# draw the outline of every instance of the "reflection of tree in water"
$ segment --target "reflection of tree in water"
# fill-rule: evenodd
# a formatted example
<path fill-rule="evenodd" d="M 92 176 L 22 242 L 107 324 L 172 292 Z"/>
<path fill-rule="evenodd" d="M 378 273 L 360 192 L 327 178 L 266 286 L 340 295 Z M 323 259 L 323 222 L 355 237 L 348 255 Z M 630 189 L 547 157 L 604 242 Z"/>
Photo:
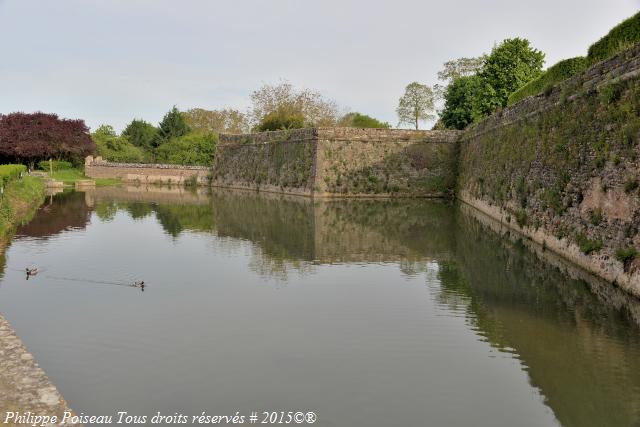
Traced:
<path fill-rule="evenodd" d="M 112 221 L 118 211 L 127 212 L 131 218 L 136 220 L 143 219 L 151 215 L 154 215 L 165 231 L 172 236 L 176 237 L 184 231 L 213 231 L 213 223 L 212 210 L 210 205 L 197 204 L 158 204 L 143 202 L 129 202 L 101 201 L 96 203 L 95 208 L 96 215 L 104 222 Z"/>
<path fill-rule="evenodd" d="M 64 192 L 57 195 L 51 199 L 47 199 L 30 222 L 17 228 L 16 236 L 26 236 L 44 238 L 58 234 L 64 230 L 73 229 L 84 229 L 89 221 L 90 217 L 90 210 L 85 201 L 84 193 L 76 192 Z"/>
<path fill-rule="evenodd" d="M 212 206 L 208 204 L 160 204 L 152 206 L 157 218 L 165 231 L 172 236 L 176 237 L 185 230 L 193 231 L 210 232 L 214 230 L 214 217 L 212 211 Z"/>
<path fill-rule="evenodd" d="M 458 215 L 455 262 L 441 262 L 438 275 L 441 285 L 438 301 L 449 309 L 464 313 L 472 328 L 493 346 L 504 351 L 511 352 L 523 363 L 533 385 L 539 388 L 549 406 L 563 425 L 590 426 L 620 426 L 637 425 L 640 416 L 640 329 L 627 314 L 636 311 L 638 302 L 608 284 L 601 283 L 607 294 L 607 304 L 588 289 L 600 282 L 589 283 L 569 277 L 556 268 L 544 263 L 518 240 L 497 234 L 476 220 L 465 215 Z"/>
<path fill-rule="evenodd" d="M 284 282 L 288 280 L 292 272 L 294 272 L 301 276 L 312 273 L 316 270 L 311 262 L 304 260 L 299 260 L 283 258 L 279 258 L 271 256 L 265 256 L 260 248 L 254 245 L 251 258 L 249 265 L 250 270 L 262 277 L 280 280 Z"/>

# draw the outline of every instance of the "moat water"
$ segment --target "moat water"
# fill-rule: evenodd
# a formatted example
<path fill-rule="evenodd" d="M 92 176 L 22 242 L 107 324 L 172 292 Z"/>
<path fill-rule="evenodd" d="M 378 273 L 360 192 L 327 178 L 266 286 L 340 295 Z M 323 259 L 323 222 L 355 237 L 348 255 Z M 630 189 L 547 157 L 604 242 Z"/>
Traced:
<path fill-rule="evenodd" d="M 0 284 L 0 309 L 74 410 L 89 415 L 116 415 L 118 411 L 151 417 L 159 411 L 164 415 L 229 415 L 268 411 L 314 411 L 318 426 L 640 426 L 640 305 L 634 298 L 571 267 L 549 253 L 522 240 L 471 209 L 457 204 L 422 200 L 349 200 L 321 202 L 298 198 L 242 192 L 194 193 L 180 189 L 123 187 L 51 196 L 30 223 L 20 228 L 5 256 L 4 275 Z M 40 274 L 26 281 L 24 268 L 37 265 Z M 128 285 L 144 279 L 145 291 Z"/>

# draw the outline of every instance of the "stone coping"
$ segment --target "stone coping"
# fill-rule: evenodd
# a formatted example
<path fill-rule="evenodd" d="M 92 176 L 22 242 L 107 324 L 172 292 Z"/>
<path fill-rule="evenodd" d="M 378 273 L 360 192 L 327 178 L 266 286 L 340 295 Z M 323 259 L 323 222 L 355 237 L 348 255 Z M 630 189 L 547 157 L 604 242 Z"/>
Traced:
<path fill-rule="evenodd" d="M 66 412 L 72 412 L 68 405 L 59 392 L 49 379 L 22 342 L 6 319 L 0 314 L 0 416 L 3 424 L 8 412 L 16 412 L 23 414 L 30 412 L 37 415 L 50 416 L 58 416 L 58 424 Z M 25 425 L 22 423 L 12 423 L 10 419 L 8 425 Z M 65 425 L 82 425 L 66 423 Z"/>
<path fill-rule="evenodd" d="M 115 163 L 103 161 L 99 162 L 93 161 L 94 162 L 84 164 L 87 166 L 94 167 L 103 167 L 126 168 L 138 168 L 161 169 L 172 169 L 195 170 L 208 170 L 211 168 L 207 166 L 181 165 L 173 164 L 157 164 L 135 163 Z"/>
<path fill-rule="evenodd" d="M 359 128 L 343 127 L 321 127 L 319 128 L 309 128 L 263 132 L 247 134 L 219 134 L 219 145 L 226 146 L 230 145 L 279 143 L 308 141 L 313 140 L 340 140 L 376 142 L 408 141 L 440 143 L 445 142 L 455 142 L 463 132 L 455 130 L 418 130 L 396 129 Z"/>

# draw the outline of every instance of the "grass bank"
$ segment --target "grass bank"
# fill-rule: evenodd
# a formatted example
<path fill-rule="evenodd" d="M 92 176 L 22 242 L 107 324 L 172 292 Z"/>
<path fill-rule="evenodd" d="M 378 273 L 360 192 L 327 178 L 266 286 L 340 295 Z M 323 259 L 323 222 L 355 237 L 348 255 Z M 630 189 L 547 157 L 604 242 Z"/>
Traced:
<path fill-rule="evenodd" d="M 95 181 L 97 186 L 107 186 L 120 185 L 121 183 L 120 179 L 102 178 L 90 178 L 84 175 L 84 171 L 80 169 L 74 168 L 68 169 L 54 170 L 51 176 L 54 179 L 63 182 L 65 186 L 69 185 L 73 186 L 76 181 L 81 180 L 85 180 L 90 179 Z"/>
<path fill-rule="evenodd" d="M 11 181 L 6 186 L 2 195 L 0 195 L 0 243 L 2 247 L 18 225 L 25 223 L 31 220 L 37 209 L 41 205 L 44 200 L 44 184 L 43 180 L 35 177 L 25 176 L 24 178 Z"/>

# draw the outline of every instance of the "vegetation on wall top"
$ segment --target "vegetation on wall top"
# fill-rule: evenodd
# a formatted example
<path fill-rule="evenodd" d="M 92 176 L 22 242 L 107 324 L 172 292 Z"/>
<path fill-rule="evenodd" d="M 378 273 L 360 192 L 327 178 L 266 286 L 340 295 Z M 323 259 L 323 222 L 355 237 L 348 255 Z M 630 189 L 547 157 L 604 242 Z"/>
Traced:
<path fill-rule="evenodd" d="M 548 69 L 539 76 L 511 94 L 508 99 L 508 105 L 511 105 L 526 97 L 538 94 L 550 89 L 553 86 L 586 69 L 588 65 L 588 60 L 584 57 L 576 57 L 560 61 Z"/>
<path fill-rule="evenodd" d="M 337 125 L 343 127 L 366 128 L 380 128 L 387 129 L 391 127 L 389 123 L 380 121 L 368 115 L 357 112 L 351 112 L 346 114 L 338 121 Z"/>
<path fill-rule="evenodd" d="M 583 71 L 591 65 L 609 58 L 631 47 L 640 42 L 640 13 L 627 19 L 615 27 L 606 35 L 589 47 L 587 57 L 579 57 L 567 59 L 559 62 L 547 70 L 539 77 L 531 81 L 509 97 L 508 105 L 511 105 L 526 97 L 539 94 L 548 90 L 559 83 Z"/>
<path fill-rule="evenodd" d="M 640 11 L 638 13 L 614 27 L 609 33 L 593 44 L 589 48 L 587 57 L 590 63 L 599 62 L 617 54 L 627 49 L 640 42 Z"/>

